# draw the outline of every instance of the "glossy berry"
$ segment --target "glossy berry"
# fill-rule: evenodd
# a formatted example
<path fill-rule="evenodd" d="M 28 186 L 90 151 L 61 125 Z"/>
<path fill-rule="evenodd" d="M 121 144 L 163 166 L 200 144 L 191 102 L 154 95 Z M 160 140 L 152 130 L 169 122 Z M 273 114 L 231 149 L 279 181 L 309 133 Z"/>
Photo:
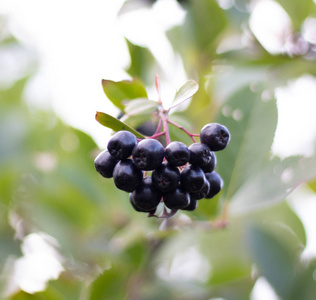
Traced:
<path fill-rule="evenodd" d="M 99 174 L 100 173 L 103 177 L 107 178 L 111 178 L 113 176 L 113 172 L 114 168 L 118 162 L 119 161 L 112 156 L 111 156 L 108 150 L 104 150 L 95 158 L 94 162 L 95 168 Z"/>
<path fill-rule="evenodd" d="M 139 208 L 135 205 L 133 200 L 132 193 L 129 194 L 129 199 L 130 203 L 134 209 L 135 211 L 142 212 L 149 212 L 144 210 L 143 210 Z M 155 208 L 153 211 L 149 211 L 153 213 L 157 210 Z"/>
<path fill-rule="evenodd" d="M 131 132 L 122 130 L 115 133 L 108 143 L 107 148 L 110 154 L 115 158 L 119 160 L 123 160 L 128 158 L 131 155 L 134 148 L 137 144 L 137 140 L 135 135 Z"/>
<path fill-rule="evenodd" d="M 132 158 L 135 164 L 139 169 L 144 170 L 153 170 L 159 167 L 163 160 L 164 156 L 164 149 L 161 143 L 158 141 L 154 139 L 145 139 L 140 141 L 134 149 L 132 154 Z"/>
<path fill-rule="evenodd" d="M 189 162 L 194 165 L 199 166 L 201 167 L 210 163 L 212 159 L 211 155 L 211 151 L 207 145 L 202 143 L 193 143 L 195 144 L 191 144 L 188 148 L 190 152 L 190 160 Z"/>
<path fill-rule="evenodd" d="M 189 193 L 182 189 L 182 188 L 179 187 L 174 190 L 163 195 L 164 204 L 170 209 L 183 209 L 188 206 L 190 202 L 190 198 Z"/>
<path fill-rule="evenodd" d="M 219 174 L 216 172 L 214 171 L 210 173 L 205 173 L 205 176 L 207 180 L 210 184 L 210 189 L 208 193 L 204 198 L 209 199 L 213 197 L 219 193 L 223 187 L 223 181 Z"/>
<path fill-rule="evenodd" d="M 184 208 L 181 209 L 183 210 L 192 211 L 196 209 L 198 205 L 198 200 L 195 200 L 190 198 L 190 201 L 188 206 Z"/>
<path fill-rule="evenodd" d="M 227 128 L 223 125 L 216 123 L 210 123 L 208 124 L 207 124 L 201 129 L 200 133 L 200 137 L 201 143 L 208 145 L 212 152 L 213 151 L 219 151 L 225 149 L 228 144 L 230 140 L 230 134 Z"/>
<path fill-rule="evenodd" d="M 131 194 L 131 198 L 133 203 L 136 207 L 142 211 L 150 212 L 156 208 L 160 202 L 162 197 L 161 192 L 156 189 L 152 182 L 152 180 L 150 176 L 145 178 L 144 178 L 140 186 L 135 189 Z"/>
<path fill-rule="evenodd" d="M 201 169 L 206 173 L 210 173 L 213 172 L 215 168 L 217 163 L 217 159 L 215 154 L 212 150 L 211 152 L 211 159 L 206 165 L 202 166 L 201 165 Z"/>
<path fill-rule="evenodd" d="M 186 145 L 184 143 L 177 141 L 173 141 L 166 147 L 165 152 L 165 157 L 169 164 L 175 166 L 182 166 L 186 164 L 189 161 L 190 157 L 190 152 Z"/>
<path fill-rule="evenodd" d="M 206 197 L 208 194 L 210 190 L 210 184 L 208 180 L 205 180 L 203 187 L 199 191 L 190 193 L 190 195 L 191 199 L 198 200 L 200 200 Z"/>
<path fill-rule="evenodd" d="M 156 169 L 152 172 L 152 180 L 157 189 L 164 193 L 172 190 L 176 188 L 177 187 L 180 180 L 180 173 L 178 168 L 167 163 L 163 163 Z"/>
<path fill-rule="evenodd" d="M 118 189 L 128 192 L 131 192 L 135 190 L 142 182 L 143 175 L 142 171 L 137 168 L 134 164 L 131 159 L 127 159 L 118 162 L 113 171 L 113 177 L 114 183 Z"/>
<path fill-rule="evenodd" d="M 205 179 L 205 177 L 204 173 L 200 167 L 192 165 L 187 165 L 189 166 L 184 167 L 182 171 L 180 176 L 180 180 L 182 188 L 189 192 L 189 193 L 198 191 L 203 187 Z"/>

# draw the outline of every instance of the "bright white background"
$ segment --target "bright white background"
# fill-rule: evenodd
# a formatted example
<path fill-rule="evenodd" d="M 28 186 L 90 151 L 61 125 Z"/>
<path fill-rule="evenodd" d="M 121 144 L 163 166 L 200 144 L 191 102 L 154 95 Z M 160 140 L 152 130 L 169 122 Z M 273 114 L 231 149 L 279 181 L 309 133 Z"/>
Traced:
<path fill-rule="evenodd" d="M 56 0 L 52 1 L 34 0 L 0 0 L 0 13 L 9 19 L 9 29 L 40 58 L 39 71 L 28 87 L 25 98 L 32 104 L 53 108 L 64 121 L 90 134 L 101 147 L 105 147 L 109 132 L 94 120 L 95 111 L 100 110 L 114 115 L 118 112 L 106 99 L 101 86 L 101 78 L 116 80 L 129 79 L 128 75 L 124 72 L 130 61 L 124 38 L 125 35 L 133 42 L 149 47 L 161 65 L 164 73 L 166 97 L 171 96 L 186 79 L 181 62 L 173 52 L 164 35 L 164 30 L 173 25 L 182 22 L 184 13 L 174 0 L 161 0 L 152 12 L 142 10 L 126 15 L 119 21 L 117 14 L 124 0 L 93 0 L 89 1 L 79 0 Z M 279 112 L 279 121 L 274 143 L 272 149 L 274 153 L 283 157 L 296 154 L 311 156 L 315 154 L 314 149 L 316 133 L 316 80 L 308 74 L 293 82 L 289 82 L 287 86 L 278 88 L 276 92 Z M 250 24 L 251 29 L 263 46 L 272 53 L 281 53 L 285 44 L 280 43 L 279 36 L 287 33 L 291 26 L 291 21 L 285 12 L 274 1 L 262 0 L 254 8 Z M 307 228 L 308 243 L 304 256 L 316 256 L 316 240 L 313 231 L 316 227 L 314 215 L 316 208 L 316 196 L 304 189 L 300 189 L 291 196 L 291 202 Z M 0 60 L 0 84 L 5 85 L 23 73 L 10 53 L 2 53 Z M 260 279 L 253 292 L 252 300 L 277 299 L 264 279 Z M 307 30 L 310 38 L 316 40 L 315 20 L 310 20 L 311 25 Z M 57 260 L 52 278 L 56 277 L 56 269 L 62 270 Z M 229 7 L 231 1 L 219 1 Z M 298 201 L 305 202 L 305 206 L 297 205 Z M 267 291 L 272 294 L 267 295 L 262 292 Z"/>

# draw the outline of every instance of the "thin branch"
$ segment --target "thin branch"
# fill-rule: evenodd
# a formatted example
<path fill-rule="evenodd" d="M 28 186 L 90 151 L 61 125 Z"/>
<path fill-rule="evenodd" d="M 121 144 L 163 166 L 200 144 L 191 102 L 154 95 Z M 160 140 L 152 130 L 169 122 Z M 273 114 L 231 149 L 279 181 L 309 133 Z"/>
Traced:
<path fill-rule="evenodd" d="M 197 134 L 193 134 L 184 128 L 183 126 L 179 125 L 176 123 L 168 119 L 167 121 L 171 124 L 175 126 L 186 133 L 192 140 L 195 144 L 196 142 L 196 141 L 194 137 L 198 137 L 201 135 Z"/>

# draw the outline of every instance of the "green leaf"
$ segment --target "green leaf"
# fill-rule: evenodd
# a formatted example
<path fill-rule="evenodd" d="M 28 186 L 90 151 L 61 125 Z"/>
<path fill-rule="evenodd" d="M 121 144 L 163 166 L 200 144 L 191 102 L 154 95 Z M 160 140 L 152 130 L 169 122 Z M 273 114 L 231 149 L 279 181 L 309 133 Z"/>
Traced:
<path fill-rule="evenodd" d="M 308 183 L 308 187 L 315 193 L 316 193 L 316 178 L 314 179 L 309 182 Z"/>
<path fill-rule="evenodd" d="M 117 107 L 122 110 L 124 109 L 124 102 L 128 102 L 128 100 L 139 98 L 147 98 L 147 93 L 145 89 L 140 80 L 136 78 L 130 81 L 126 80 L 116 82 L 111 80 L 107 80 L 103 79 L 102 84 L 104 92 L 110 101 Z"/>
<path fill-rule="evenodd" d="M 316 263 L 315 258 L 314 260 L 310 262 L 308 266 L 298 273 L 294 282 L 289 291 L 288 295 L 286 299 L 289 300 L 295 300 L 299 299 L 310 300 L 314 300 L 315 298 L 316 293 L 315 274 L 315 269 Z"/>
<path fill-rule="evenodd" d="M 139 99 L 133 100 L 127 103 L 124 109 L 125 113 L 129 116 L 146 115 L 150 114 L 157 110 L 158 110 L 158 103 L 154 101 L 149 100 L 146 98 L 143 98 Z"/>
<path fill-rule="evenodd" d="M 136 136 L 139 138 L 145 138 L 144 136 L 132 128 L 127 125 L 116 118 L 112 116 L 102 112 L 97 112 L 95 117 L 98 122 L 102 125 L 104 126 L 112 129 L 116 132 L 122 130 L 126 130 L 132 132 Z"/>
<path fill-rule="evenodd" d="M 295 275 L 295 266 L 297 257 L 295 257 L 291 251 L 286 246 L 281 239 L 269 232 L 256 225 L 249 229 L 248 242 L 253 256 L 259 268 L 259 272 L 270 282 L 276 291 L 283 299 L 288 299 L 283 296 L 287 295 L 289 289 L 294 281 Z"/>
<path fill-rule="evenodd" d="M 196 81 L 192 80 L 188 80 L 185 84 L 183 84 L 177 92 L 174 99 L 172 104 L 170 108 L 169 109 L 174 107 L 188 100 L 198 91 L 199 87 L 198 83 Z"/>
<path fill-rule="evenodd" d="M 125 299 L 127 284 L 129 273 L 126 269 L 126 266 L 122 265 L 112 265 L 109 269 L 104 271 L 104 273 L 99 276 L 91 285 L 91 294 L 88 300 L 98 300 L 109 299 L 118 300 Z"/>
<path fill-rule="evenodd" d="M 215 0 L 198 0 L 200 1 L 190 0 L 190 8 L 188 12 L 187 24 L 188 28 L 190 27 L 191 34 L 195 41 L 195 44 L 199 46 L 200 50 L 207 51 L 211 48 L 211 45 L 223 30 L 226 25 L 226 19 L 222 9 L 220 8 Z"/>
<path fill-rule="evenodd" d="M 149 49 L 145 48 L 146 47 L 141 47 L 132 43 L 126 39 L 127 44 L 129 52 L 131 59 L 131 63 L 127 71 L 132 77 L 136 77 L 141 79 L 144 84 L 148 84 L 152 83 L 152 80 L 157 72 L 157 70 L 154 70 L 155 59 Z"/>
<path fill-rule="evenodd" d="M 303 183 L 308 182 L 314 178 L 316 178 L 316 157 L 309 158 L 297 157 L 292 157 L 285 159 L 282 162 L 279 158 L 275 157 L 259 172 L 242 185 L 238 191 L 231 200 L 230 208 L 233 213 L 243 213 L 247 211 L 251 211 L 262 208 L 280 201 L 284 198 L 297 187 Z"/>
<path fill-rule="evenodd" d="M 276 102 L 273 98 L 267 101 L 262 99 L 263 89 L 258 88 L 257 92 L 251 91 L 249 87 L 245 87 L 232 95 L 222 108 L 221 112 L 216 120 L 217 122 L 225 125 L 231 133 L 231 139 L 229 144 L 225 150 L 216 153 L 218 162 L 217 167 L 218 172 L 222 177 L 225 183 L 222 195 L 227 197 L 227 199 L 231 199 L 239 188 L 249 179 L 262 170 L 266 164 L 270 154 L 270 150 L 273 140 L 277 122 L 277 115 Z"/>

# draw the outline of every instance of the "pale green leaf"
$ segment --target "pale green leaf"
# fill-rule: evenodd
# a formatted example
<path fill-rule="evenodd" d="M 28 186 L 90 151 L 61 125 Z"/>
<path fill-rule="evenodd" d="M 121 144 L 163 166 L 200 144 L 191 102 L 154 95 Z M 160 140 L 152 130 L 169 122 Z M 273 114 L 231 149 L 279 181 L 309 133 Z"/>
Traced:
<path fill-rule="evenodd" d="M 158 103 L 154 101 L 149 100 L 145 98 L 139 98 L 141 99 L 136 99 L 128 102 L 125 107 L 124 109 L 125 113 L 129 116 L 146 115 L 150 114 L 157 110 L 158 108 Z"/>
<path fill-rule="evenodd" d="M 198 83 L 196 81 L 192 80 L 188 80 L 185 84 L 180 87 L 176 94 L 173 102 L 170 108 L 168 109 L 170 109 L 188 100 L 198 91 L 199 87 Z"/>

